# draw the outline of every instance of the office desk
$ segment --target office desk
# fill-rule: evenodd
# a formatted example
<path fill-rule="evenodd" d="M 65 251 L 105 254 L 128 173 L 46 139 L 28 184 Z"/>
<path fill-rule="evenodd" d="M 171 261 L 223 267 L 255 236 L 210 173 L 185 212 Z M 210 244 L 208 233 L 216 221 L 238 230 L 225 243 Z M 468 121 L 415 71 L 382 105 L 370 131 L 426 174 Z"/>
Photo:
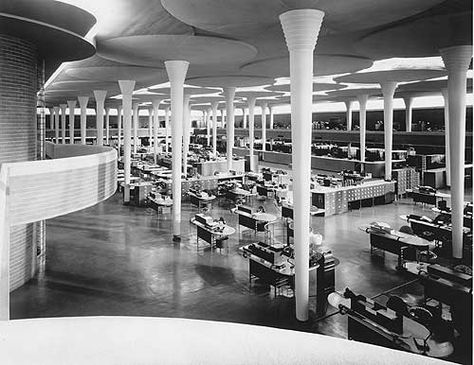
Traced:
<path fill-rule="evenodd" d="M 277 261 L 272 262 L 256 255 L 252 249 L 252 246 L 259 244 L 249 244 L 239 248 L 239 250 L 243 255 L 243 257 L 249 259 L 249 282 L 251 282 L 252 278 L 258 278 L 266 284 L 273 286 L 276 294 L 278 289 L 287 285 L 294 288 L 294 274 L 295 276 L 294 264 L 290 261 L 291 259 L 282 252 L 282 249 L 267 248 L 268 252 L 273 251 Z M 315 275 L 314 279 L 316 283 L 316 269 L 320 267 L 318 263 L 309 268 L 309 272 Z"/>
<path fill-rule="evenodd" d="M 473 216 L 464 214 L 463 219 L 463 226 L 472 230 Z M 433 206 L 432 211 L 436 213 L 445 215 L 449 217 L 451 221 L 451 215 L 452 215 L 451 211 L 442 210 L 436 207 L 434 207 Z"/>
<path fill-rule="evenodd" d="M 417 260 L 419 252 L 429 250 L 429 242 L 426 240 L 416 236 L 392 230 L 392 233 L 384 233 L 373 230 L 370 225 L 358 227 L 370 235 L 371 255 L 373 252 L 373 248 L 376 248 L 396 254 L 398 257 L 398 261 L 397 270 L 402 268 L 404 259 L 413 260 L 411 261 Z"/>
<path fill-rule="evenodd" d="M 283 203 L 282 206 L 282 218 L 289 218 L 293 219 L 293 205 L 287 203 Z M 310 209 L 310 215 L 313 216 L 324 216 L 325 210 L 317 207 L 313 205 Z"/>
<path fill-rule="evenodd" d="M 211 248 L 217 245 L 219 241 L 221 241 L 228 238 L 228 237 L 236 232 L 235 228 L 231 227 L 225 224 L 222 231 L 216 228 L 210 227 L 204 224 L 199 222 L 194 218 L 190 220 L 197 228 L 197 247 L 199 244 L 199 238 L 210 244 Z"/>
<path fill-rule="evenodd" d="M 195 194 L 195 193 L 188 191 L 188 193 L 187 193 L 190 198 L 191 204 L 197 206 L 199 211 L 201 210 L 202 205 L 203 205 L 207 206 L 212 204 L 212 200 L 213 202 L 216 198 L 216 195 L 211 195 L 200 197 Z"/>
<path fill-rule="evenodd" d="M 267 223 L 275 221 L 277 218 L 275 215 L 267 213 L 249 213 L 241 211 L 237 208 L 234 212 L 239 215 L 239 226 L 243 226 L 251 229 L 256 232 L 260 232 L 264 231 L 264 227 Z"/>
<path fill-rule="evenodd" d="M 149 206 L 155 210 L 159 213 L 169 213 L 173 205 L 173 201 L 170 199 L 162 199 L 150 198 L 150 196 L 148 200 L 149 202 Z"/>
<path fill-rule="evenodd" d="M 426 193 L 415 190 L 411 190 L 413 191 L 411 192 L 414 203 L 420 202 L 424 204 L 437 205 L 437 202 L 438 198 L 442 200 L 446 199 L 444 198 L 449 198 L 450 196 L 449 194 L 441 193 Z"/>
<path fill-rule="evenodd" d="M 250 191 L 240 188 L 237 187 L 237 188 L 230 190 L 229 189 L 226 193 L 226 197 L 231 200 L 235 202 L 237 202 L 248 201 L 251 196 L 255 196 L 255 194 L 250 192 Z"/>

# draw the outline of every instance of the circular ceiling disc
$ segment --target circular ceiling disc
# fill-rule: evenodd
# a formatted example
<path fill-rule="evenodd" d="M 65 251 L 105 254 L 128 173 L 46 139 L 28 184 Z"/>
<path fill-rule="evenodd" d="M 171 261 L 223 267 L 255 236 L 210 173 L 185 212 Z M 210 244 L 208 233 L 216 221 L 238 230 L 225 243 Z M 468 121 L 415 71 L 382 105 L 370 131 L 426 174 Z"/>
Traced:
<path fill-rule="evenodd" d="M 141 35 L 139 36 L 134 36 L 114 38 L 99 42 L 97 51 L 100 56 L 107 59 L 122 63 L 144 66 L 155 67 L 163 62 L 167 60 L 183 60 L 187 61 L 192 65 L 206 65 L 239 64 L 247 62 L 255 57 L 257 53 L 256 48 L 246 43 L 238 41 L 215 37 L 184 35 Z"/>
<path fill-rule="evenodd" d="M 99 81 L 137 80 L 135 81 L 148 80 L 162 80 L 167 81 L 166 73 L 164 69 L 132 66 L 97 66 L 93 67 L 84 67 L 67 69 L 66 74 L 72 77 L 80 79 L 85 79 Z"/>
<path fill-rule="evenodd" d="M 233 75 L 229 76 L 215 76 L 195 77 L 187 79 L 186 83 L 193 85 L 199 86 L 210 87 L 253 87 L 265 85 L 273 83 L 273 78 L 256 76 L 246 76 Z"/>
<path fill-rule="evenodd" d="M 400 92 L 429 92 L 433 91 L 437 92 L 448 87 L 448 83 L 447 79 L 445 80 L 436 80 L 424 81 L 413 83 L 401 85 L 396 89 Z M 468 93 L 472 92 L 473 80 L 472 78 L 467 78 L 466 91 Z"/>
<path fill-rule="evenodd" d="M 331 29 L 350 31 L 383 25 L 416 14 L 433 6 L 444 0 L 376 0 L 357 0 L 345 1 L 323 0 L 225 0 L 161 0 L 163 7 L 176 18 L 189 25 L 215 33 L 230 35 L 244 35 L 266 30 L 270 26 L 279 22 L 279 15 L 289 10 L 296 9 L 317 9 L 325 12 L 323 24 Z"/>
<path fill-rule="evenodd" d="M 441 48 L 457 45 L 467 45 L 472 44 L 472 13 L 468 13 L 448 14 L 418 19 L 414 21 L 406 23 L 406 22 L 374 32 L 363 38 L 355 46 L 364 53 L 378 59 L 395 57 L 419 57 L 438 56 Z"/>
<path fill-rule="evenodd" d="M 335 79 L 338 82 L 361 83 L 378 83 L 395 81 L 393 82 L 405 82 L 419 80 L 425 80 L 425 79 L 441 77 L 446 75 L 447 71 L 443 70 L 429 69 L 400 69 L 396 70 L 376 71 L 372 72 L 358 73 L 342 76 Z"/>
<path fill-rule="evenodd" d="M 184 87 L 184 93 L 188 95 L 197 95 L 210 94 L 217 93 L 221 91 L 220 89 L 207 88 L 201 87 Z M 171 88 L 169 87 L 159 87 L 157 88 L 148 88 L 148 90 L 154 92 L 154 93 L 170 95 L 171 93 Z"/>
<path fill-rule="evenodd" d="M 314 55 L 313 72 L 313 76 L 319 76 L 353 72 L 368 68 L 373 64 L 372 60 L 363 57 L 344 55 Z M 248 73 L 254 73 L 271 77 L 286 77 L 290 76 L 289 63 L 289 57 L 282 57 L 262 60 L 249 63 L 241 67 L 241 70 Z"/>
<path fill-rule="evenodd" d="M 313 83 L 313 92 L 316 92 L 332 90 L 337 90 L 342 89 L 348 87 L 345 85 L 333 83 Z M 272 85 L 265 88 L 266 90 L 278 92 L 290 92 L 291 85 L 289 84 L 283 84 L 279 85 Z"/>

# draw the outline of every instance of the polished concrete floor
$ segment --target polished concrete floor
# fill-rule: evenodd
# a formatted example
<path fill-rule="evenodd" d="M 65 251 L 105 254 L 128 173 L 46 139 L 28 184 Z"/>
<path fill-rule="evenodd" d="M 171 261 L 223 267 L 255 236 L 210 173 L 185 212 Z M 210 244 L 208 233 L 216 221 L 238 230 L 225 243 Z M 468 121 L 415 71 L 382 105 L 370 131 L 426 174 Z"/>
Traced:
<path fill-rule="evenodd" d="M 176 317 L 237 322 L 314 332 L 340 337 L 347 337 L 345 316 L 338 314 L 319 321 L 314 314 L 315 300 L 311 300 L 311 319 L 305 323 L 296 322 L 294 312 L 294 300 L 285 292 L 275 297 L 269 287 L 256 282 L 249 286 L 248 275 L 248 261 L 239 254 L 238 248 L 256 240 L 264 240 L 265 236 L 262 232 L 256 236 L 251 231 L 241 230 L 232 235 L 222 250 L 209 248 L 204 242 L 196 244 L 196 228 L 188 221 L 198 210 L 187 202 L 183 203 L 182 218 L 182 242 L 172 243 L 170 214 L 159 215 L 151 209 L 121 205 L 121 197 L 118 193 L 110 199 L 93 207 L 48 221 L 46 261 L 37 277 L 11 294 L 11 318 L 114 315 Z M 340 262 L 336 270 L 336 290 L 347 288 L 371 298 L 414 279 L 410 276 L 396 271 L 396 256 L 388 253 L 383 257 L 370 255 L 368 235 L 357 228 L 361 225 L 375 221 L 385 221 L 396 229 L 405 224 L 398 215 L 412 213 L 434 216 L 429 207 L 414 205 L 410 199 L 402 199 L 392 204 L 351 211 L 345 214 L 328 217 L 312 217 L 312 228 L 323 235 L 325 248 L 330 249 Z M 237 228 L 237 216 L 230 212 L 231 203 L 223 199 L 214 203 L 210 214 L 216 218 L 223 216 L 229 225 Z M 394 291 L 413 303 L 421 298 L 422 290 L 417 283 Z M 263 202 L 254 200 L 253 206 L 264 204 L 267 212 L 280 216 L 280 210 L 271 198 Z M 277 240 L 285 240 L 284 221 L 280 220 L 273 233 Z M 335 313 L 330 308 L 328 314 Z"/>

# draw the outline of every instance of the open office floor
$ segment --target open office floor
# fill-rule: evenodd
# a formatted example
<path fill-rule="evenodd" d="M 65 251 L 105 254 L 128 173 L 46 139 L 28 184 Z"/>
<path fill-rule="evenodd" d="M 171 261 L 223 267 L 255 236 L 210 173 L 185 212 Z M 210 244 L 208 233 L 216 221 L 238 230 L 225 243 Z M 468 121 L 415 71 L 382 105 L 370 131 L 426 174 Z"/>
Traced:
<path fill-rule="evenodd" d="M 196 244 L 196 227 L 189 222 L 198 209 L 189 203 L 183 203 L 182 241 L 178 244 L 172 242 L 170 214 L 159 215 L 151 209 L 125 206 L 121 204 L 119 192 L 110 199 L 91 208 L 47 221 L 47 252 L 45 265 L 37 277 L 11 295 L 11 319 L 42 317 L 112 315 L 178 317 L 236 322 L 315 332 L 343 338 L 347 336 L 347 317 L 338 314 L 318 323 L 314 314 L 306 324 L 295 321 L 293 300 L 287 292 L 275 298 L 273 290 L 256 282 L 250 286 L 248 280 L 248 261 L 238 253 L 238 248 L 257 239 L 264 240 L 264 232 L 256 236 L 249 230 L 239 230 L 226 241 L 224 248 L 211 250 L 205 242 L 201 241 L 198 248 Z M 312 216 L 312 227 L 323 235 L 325 244 L 341 262 L 336 269 L 336 290 L 348 287 L 355 292 L 371 297 L 410 281 L 414 278 L 396 271 L 396 256 L 389 253 L 383 258 L 370 255 L 369 236 L 357 228 L 361 225 L 375 221 L 385 221 L 396 229 L 405 224 L 398 216 L 411 213 L 431 216 L 432 212 L 429 206 L 414 205 L 411 199 L 403 199 L 392 204 L 354 210 L 348 213 L 325 218 Z M 223 199 L 214 203 L 210 214 L 216 218 L 223 216 L 229 225 L 237 228 L 237 216 L 230 212 L 231 204 Z M 421 286 L 411 284 L 408 296 L 405 289 L 395 291 L 411 303 L 421 299 L 422 291 Z M 281 216 L 272 198 L 262 202 L 254 199 L 253 205 L 264 204 L 267 212 Z M 314 311 L 315 300 L 310 303 Z M 330 306 L 328 314 L 335 312 Z"/>

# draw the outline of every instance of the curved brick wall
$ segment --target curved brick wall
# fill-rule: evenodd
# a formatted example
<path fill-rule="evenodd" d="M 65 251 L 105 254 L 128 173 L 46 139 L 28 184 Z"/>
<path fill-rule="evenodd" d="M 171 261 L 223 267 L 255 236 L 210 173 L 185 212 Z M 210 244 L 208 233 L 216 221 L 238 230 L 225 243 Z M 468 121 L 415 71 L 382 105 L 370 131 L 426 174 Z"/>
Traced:
<path fill-rule="evenodd" d="M 7 162 L 16 162 L 34 160 L 36 156 L 36 98 L 37 76 L 37 54 L 34 45 L 23 40 L 9 36 L 0 35 L 0 164 Z M 35 228 L 38 224 L 24 224 L 11 228 L 10 273 L 10 284 L 12 290 L 20 286 L 31 278 L 34 270 Z"/>

